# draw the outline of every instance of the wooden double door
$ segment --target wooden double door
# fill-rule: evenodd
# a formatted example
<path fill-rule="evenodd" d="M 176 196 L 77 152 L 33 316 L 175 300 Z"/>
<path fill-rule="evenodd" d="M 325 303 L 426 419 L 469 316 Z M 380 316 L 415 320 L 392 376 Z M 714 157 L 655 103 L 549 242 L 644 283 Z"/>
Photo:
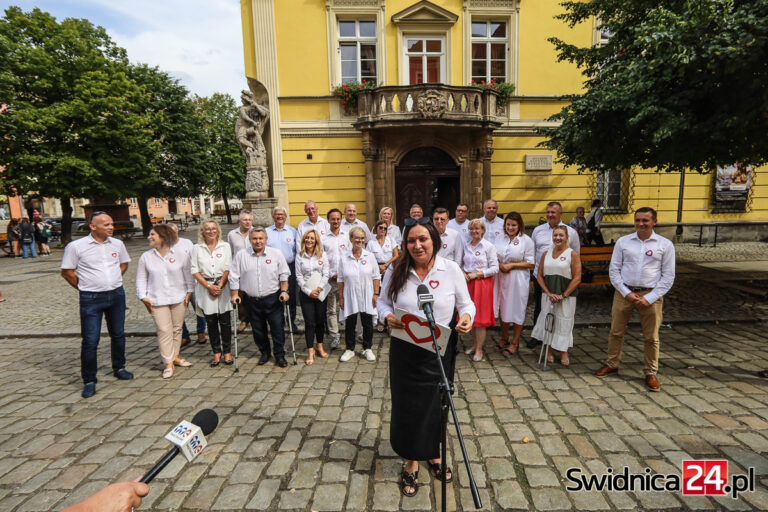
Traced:
<path fill-rule="evenodd" d="M 413 204 L 420 204 L 426 216 L 431 216 L 434 209 L 438 207 L 445 207 L 451 217 L 459 201 L 460 195 L 459 174 L 457 170 L 425 169 L 423 170 L 400 170 L 396 172 L 396 181 L 395 188 L 397 196 L 396 202 L 397 210 L 397 225 L 402 226 L 405 218 L 409 216 L 410 208 Z"/>

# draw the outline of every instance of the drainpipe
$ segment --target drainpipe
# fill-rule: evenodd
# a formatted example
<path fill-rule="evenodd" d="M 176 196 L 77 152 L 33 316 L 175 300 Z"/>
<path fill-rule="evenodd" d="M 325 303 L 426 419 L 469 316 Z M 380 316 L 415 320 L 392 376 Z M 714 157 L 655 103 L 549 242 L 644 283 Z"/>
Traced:
<path fill-rule="evenodd" d="M 684 193 L 685 175 L 685 169 L 682 169 L 680 178 L 679 189 L 677 220 L 676 234 L 678 237 L 682 235 L 683 231 L 683 228 L 681 224 L 682 220 L 683 208 Z"/>

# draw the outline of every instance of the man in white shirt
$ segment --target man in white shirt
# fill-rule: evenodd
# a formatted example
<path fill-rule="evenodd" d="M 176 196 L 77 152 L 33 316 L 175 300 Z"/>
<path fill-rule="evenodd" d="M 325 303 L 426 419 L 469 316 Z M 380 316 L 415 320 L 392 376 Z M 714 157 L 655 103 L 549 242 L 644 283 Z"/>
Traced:
<path fill-rule="evenodd" d="M 313 229 L 317 231 L 322 239 L 330 228 L 328 221 L 318 215 L 318 208 L 315 202 L 309 199 L 304 206 L 304 210 L 307 216 L 298 226 L 297 230 L 298 232 L 297 246 L 300 246 L 301 239 L 306 231 Z"/>
<path fill-rule="evenodd" d="M 330 275 L 328 283 L 331 288 L 326 299 L 328 331 L 331 335 L 330 349 L 332 350 L 338 347 L 340 342 L 340 336 L 338 324 L 338 284 L 337 280 L 338 274 L 338 266 L 341 256 L 351 248 L 348 232 L 341 228 L 342 212 L 335 208 L 328 211 L 329 230 L 322 239 L 323 249 L 328 255 L 330 267 Z"/>
<path fill-rule="evenodd" d="M 177 251 L 181 251 L 185 253 L 191 262 L 194 245 L 192 241 L 186 238 L 181 237 L 178 232 L 178 226 L 174 223 L 169 223 L 170 226 L 178 236 L 178 242 L 174 245 L 173 249 Z M 196 315 L 196 332 L 199 344 L 204 344 L 207 342 L 206 335 L 206 322 L 204 316 Z M 184 321 L 182 327 L 182 337 L 181 348 L 190 343 L 190 333 Z M 196 311 L 196 298 L 193 291 L 190 301 L 193 311 Z"/>
<path fill-rule="evenodd" d="M 345 219 L 341 224 L 341 228 L 348 233 L 352 227 L 357 226 L 361 227 L 366 232 L 366 243 L 374 238 L 366 224 L 356 217 L 357 213 L 356 206 L 353 204 L 346 204 L 344 212 Z"/>
<path fill-rule="evenodd" d="M 409 215 L 411 219 L 417 220 L 422 217 L 423 217 L 423 208 L 418 204 L 413 204 L 410 209 L 409 211 Z"/>
<path fill-rule="evenodd" d="M 468 205 L 465 203 L 459 203 L 456 208 L 455 213 L 455 218 L 450 220 L 446 228 L 455 230 L 461 235 L 464 244 L 468 243 L 470 239 L 468 213 Z"/>
<path fill-rule="evenodd" d="M 280 250 L 267 246 L 267 235 L 263 227 L 254 227 L 250 234 L 251 247 L 238 253 L 233 259 L 229 277 L 232 304 L 238 304 L 242 302 L 252 328 L 255 342 L 262 353 L 257 364 L 262 365 L 269 361 L 271 352 L 267 332 L 267 323 L 272 336 L 273 350 L 277 365 L 282 368 L 286 367 L 284 344 L 283 313 L 283 303 L 289 300 L 288 284 L 289 270 L 288 265 Z M 237 291 L 243 291 L 244 297 L 240 295 Z"/>
<path fill-rule="evenodd" d="M 489 199 L 484 203 L 483 208 L 484 213 L 483 220 L 485 227 L 485 233 L 483 237 L 494 245 L 496 244 L 498 240 L 504 236 L 504 222 L 501 217 L 497 216 L 498 208 L 498 204 L 494 199 Z"/>
<path fill-rule="evenodd" d="M 112 237 L 114 227 L 112 218 L 106 212 L 98 211 L 92 214 L 90 222 L 91 235 L 69 243 L 65 249 L 61 267 L 61 275 L 68 283 L 79 291 L 82 342 L 81 347 L 81 373 L 84 384 L 82 398 L 88 398 L 94 395 L 97 378 L 97 350 L 100 336 L 102 317 L 105 317 L 111 340 L 111 357 L 114 376 L 121 380 L 130 380 L 134 375 L 126 370 L 124 325 L 126 305 L 122 277 L 127 269 L 130 258 L 122 241 Z"/>
<path fill-rule="evenodd" d="M 272 215 L 274 224 L 266 228 L 267 237 L 267 246 L 280 250 L 288 264 L 290 272 L 288 289 L 290 296 L 289 304 L 290 320 L 290 324 L 289 328 L 294 333 L 298 332 L 295 323 L 297 304 L 296 305 L 297 287 L 295 272 L 295 259 L 299 245 L 297 243 L 298 233 L 296 229 L 289 225 L 286 225 L 287 216 L 287 212 L 285 208 L 281 206 L 276 206 L 273 210 Z"/>
<path fill-rule="evenodd" d="M 432 220 L 441 238 L 441 246 L 437 254 L 444 258 L 448 259 L 455 262 L 462 268 L 463 250 L 463 240 L 460 234 L 456 231 L 447 227 L 448 223 L 448 213 L 445 208 L 439 207 L 433 211 Z"/>
<path fill-rule="evenodd" d="M 233 258 L 240 251 L 250 247 L 250 243 L 248 237 L 253 225 L 252 214 L 247 210 L 244 209 L 240 211 L 238 218 L 238 227 L 228 233 L 227 240 L 231 247 Z M 239 308 L 239 323 L 237 331 L 242 332 L 247 328 L 245 308 Z"/>
<path fill-rule="evenodd" d="M 580 253 L 580 242 L 578 234 L 572 227 L 568 226 L 561 221 L 562 211 L 562 205 L 558 202 L 554 201 L 547 204 L 545 215 L 546 215 L 547 222 L 536 227 L 533 232 L 531 238 L 533 239 L 535 250 L 535 264 L 533 272 L 534 294 L 534 310 L 533 323 L 535 325 L 541 310 L 541 302 L 542 290 L 536 278 L 541 258 L 553 245 L 552 238 L 552 233 L 554 228 L 559 225 L 565 226 L 568 233 L 568 239 L 569 247 L 577 253 Z M 534 348 L 543 341 L 532 337 L 527 344 L 527 348 Z"/>
<path fill-rule="evenodd" d="M 644 340 L 645 378 L 646 385 L 649 391 L 659 391 L 660 385 L 657 378 L 659 350 L 659 329 L 662 319 L 662 309 L 663 297 L 673 285 L 675 274 L 675 249 L 671 241 L 655 233 L 653 228 L 657 223 L 657 212 L 649 207 L 642 207 L 635 211 L 634 223 L 637 232 L 619 238 L 615 245 L 610 265 L 610 280 L 615 289 L 612 307 L 612 318 L 606 363 L 594 374 L 601 378 L 612 373 L 617 373 L 621 358 L 624 335 L 633 310 L 637 310 L 640 318 Z"/>

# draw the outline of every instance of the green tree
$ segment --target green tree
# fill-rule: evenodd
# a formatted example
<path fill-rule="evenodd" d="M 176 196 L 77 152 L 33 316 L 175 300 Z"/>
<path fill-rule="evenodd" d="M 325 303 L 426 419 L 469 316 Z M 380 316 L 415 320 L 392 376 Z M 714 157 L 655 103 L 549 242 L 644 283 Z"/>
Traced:
<path fill-rule="evenodd" d="M 62 242 L 71 240 L 71 197 L 118 197 L 142 181 L 141 166 L 156 149 L 151 134 L 152 115 L 135 109 L 142 90 L 127 76 L 128 62 L 124 50 L 114 44 L 103 28 L 95 26 L 86 20 L 69 18 L 59 22 L 49 14 L 37 9 L 24 13 L 19 7 L 9 7 L 0 21 L 0 104 L 7 104 L 7 111 L 0 115 L 0 163 L 6 165 L 0 184 L 0 191 L 24 193 L 34 191 L 44 196 L 60 198 L 63 213 Z"/>
<path fill-rule="evenodd" d="M 576 63 L 586 75 L 585 93 L 570 97 L 570 104 L 549 119 L 561 123 L 558 127 L 542 131 L 548 138 L 543 145 L 558 152 L 565 164 L 577 166 L 581 170 L 602 168 L 630 168 L 634 166 L 670 171 L 696 170 L 704 173 L 719 165 L 738 161 L 758 165 L 768 160 L 768 6 L 768 0 L 580 0 L 563 2 L 565 12 L 559 17 L 572 26 L 597 18 L 611 36 L 604 46 L 578 47 L 556 38 L 551 39 L 559 52 L 559 59 Z"/>
<path fill-rule="evenodd" d="M 238 109 L 235 99 L 227 94 L 215 93 L 209 97 L 203 97 L 195 96 L 193 100 L 197 117 L 204 133 L 205 143 L 205 162 L 204 167 L 208 174 L 208 192 L 214 195 L 220 195 L 223 199 L 228 223 L 232 224 L 232 220 L 228 198 L 234 196 L 242 197 L 245 192 L 245 160 L 235 139 L 234 127 L 238 113 Z"/>
<path fill-rule="evenodd" d="M 145 161 L 143 172 L 149 178 L 134 189 L 139 205 L 144 234 L 148 234 L 151 224 L 146 201 L 151 197 L 183 197 L 197 195 L 206 191 L 208 186 L 205 164 L 206 154 L 204 132 L 196 116 L 195 107 L 187 89 L 167 73 L 145 64 L 131 66 L 129 75 L 143 90 L 142 100 L 138 106 L 139 110 L 153 119 L 152 136 L 157 145 L 158 149 L 153 156 Z"/>

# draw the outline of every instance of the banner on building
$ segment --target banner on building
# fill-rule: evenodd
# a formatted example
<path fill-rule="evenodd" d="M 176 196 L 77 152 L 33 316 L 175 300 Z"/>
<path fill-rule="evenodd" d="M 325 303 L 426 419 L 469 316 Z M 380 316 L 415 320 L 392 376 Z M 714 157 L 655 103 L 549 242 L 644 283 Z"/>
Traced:
<path fill-rule="evenodd" d="M 745 211 L 751 185 L 752 173 L 753 169 L 751 165 L 745 165 L 737 162 L 736 164 L 720 167 L 717 168 L 715 178 L 714 201 L 714 210 L 722 210 Z"/>

